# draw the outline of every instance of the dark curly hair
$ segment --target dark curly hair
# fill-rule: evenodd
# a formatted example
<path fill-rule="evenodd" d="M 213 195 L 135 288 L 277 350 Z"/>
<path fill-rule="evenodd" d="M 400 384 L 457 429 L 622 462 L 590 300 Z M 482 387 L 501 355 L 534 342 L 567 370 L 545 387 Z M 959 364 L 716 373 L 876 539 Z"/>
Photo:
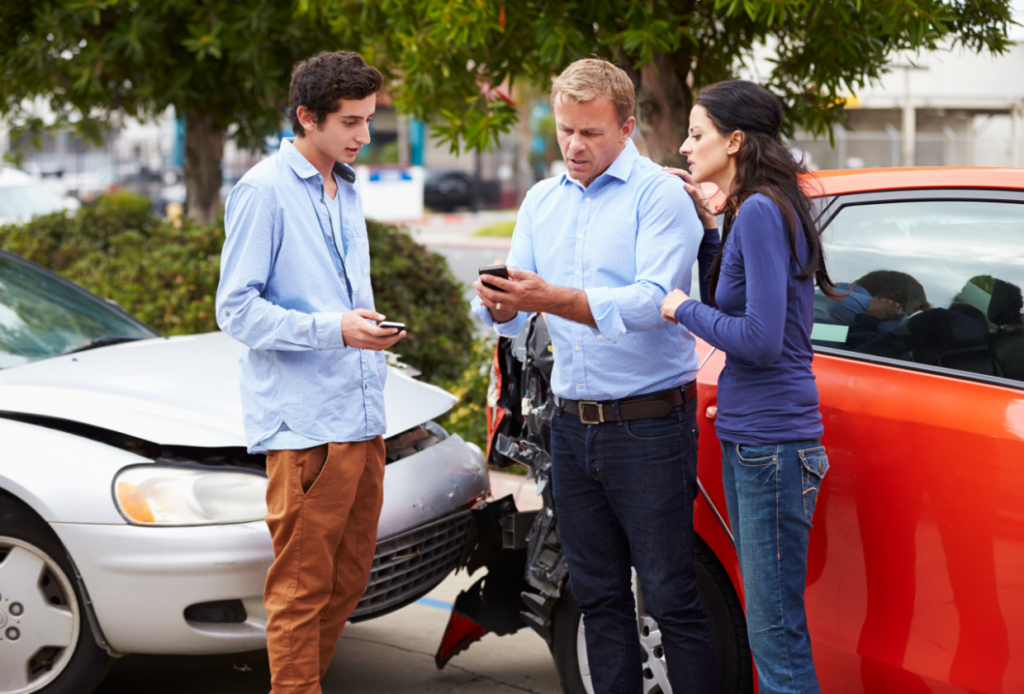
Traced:
<path fill-rule="evenodd" d="M 314 122 L 318 125 L 324 122 L 328 115 L 338 110 L 340 99 L 361 100 L 382 90 L 383 76 L 376 68 L 367 65 L 361 56 L 351 51 L 321 52 L 297 64 L 292 71 L 289 93 L 289 117 L 294 133 L 301 138 L 306 133 L 297 116 L 298 106 L 304 106 L 314 114 Z"/>

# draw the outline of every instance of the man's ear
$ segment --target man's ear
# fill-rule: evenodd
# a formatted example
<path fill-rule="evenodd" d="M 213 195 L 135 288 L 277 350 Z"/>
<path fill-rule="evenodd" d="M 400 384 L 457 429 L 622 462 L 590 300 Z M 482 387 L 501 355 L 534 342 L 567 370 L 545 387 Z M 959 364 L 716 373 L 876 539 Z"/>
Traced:
<path fill-rule="evenodd" d="M 729 135 L 726 145 L 726 152 L 730 155 L 736 155 L 742 145 L 745 141 L 745 135 L 741 130 L 737 130 Z"/>
<path fill-rule="evenodd" d="M 299 105 L 296 111 L 296 115 L 305 132 L 308 132 L 317 128 L 314 114 L 305 105 Z"/>
<path fill-rule="evenodd" d="M 634 116 L 630 116 L 620 130 L 620 139 L 623 143 L 631 137 L 636 126 L 636 121 Z"/>

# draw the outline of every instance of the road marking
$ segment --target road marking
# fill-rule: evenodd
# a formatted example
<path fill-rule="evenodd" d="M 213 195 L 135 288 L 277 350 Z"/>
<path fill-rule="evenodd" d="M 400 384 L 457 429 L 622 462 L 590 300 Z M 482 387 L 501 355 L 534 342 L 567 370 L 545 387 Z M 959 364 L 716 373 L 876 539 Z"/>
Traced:
<path fill-rule="evenodd" d="M 421 604 L 426 606 L 433 607 L 450 611 L 453 609 L 453 604 L 427 597 L 423 597 L 416 601 L 417 604 Z"/>

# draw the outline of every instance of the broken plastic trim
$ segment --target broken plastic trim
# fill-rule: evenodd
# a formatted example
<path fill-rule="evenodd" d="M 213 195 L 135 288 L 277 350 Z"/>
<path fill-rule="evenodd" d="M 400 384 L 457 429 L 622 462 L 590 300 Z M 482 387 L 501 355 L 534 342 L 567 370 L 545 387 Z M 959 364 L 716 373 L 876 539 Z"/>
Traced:
<path fill-rule="evenodd" d="M 500 636 L 514 633 L 528 624 L 521 617 L 523 605 L 520 595 L 528 587 L 523 580 L 526 555 L 526 550 L 511 550 L 504 547 L 502 526 L 503 520 L 519 516 L 512 495 L 496 501 L 478 505 L 473 511 L 473 520 L 460 567 L 464 566 L 470 574 L 485 566 L 488 572 L 472 586 L 458 595 L 454 603 L 449 622 L 435 657 L 435 665 L 441 670 L 453 656 L 464 650 L 490 632 Z"/>

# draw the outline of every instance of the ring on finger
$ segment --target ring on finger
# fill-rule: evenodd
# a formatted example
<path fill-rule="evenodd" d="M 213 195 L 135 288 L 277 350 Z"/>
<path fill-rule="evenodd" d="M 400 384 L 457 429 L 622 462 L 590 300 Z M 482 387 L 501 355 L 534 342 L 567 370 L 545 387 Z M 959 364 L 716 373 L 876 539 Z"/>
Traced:
<path fill-rule="evenodd" d="M 497 302 L 496 305 L 496 310 L 501 310 L 501 302 Z"/>

